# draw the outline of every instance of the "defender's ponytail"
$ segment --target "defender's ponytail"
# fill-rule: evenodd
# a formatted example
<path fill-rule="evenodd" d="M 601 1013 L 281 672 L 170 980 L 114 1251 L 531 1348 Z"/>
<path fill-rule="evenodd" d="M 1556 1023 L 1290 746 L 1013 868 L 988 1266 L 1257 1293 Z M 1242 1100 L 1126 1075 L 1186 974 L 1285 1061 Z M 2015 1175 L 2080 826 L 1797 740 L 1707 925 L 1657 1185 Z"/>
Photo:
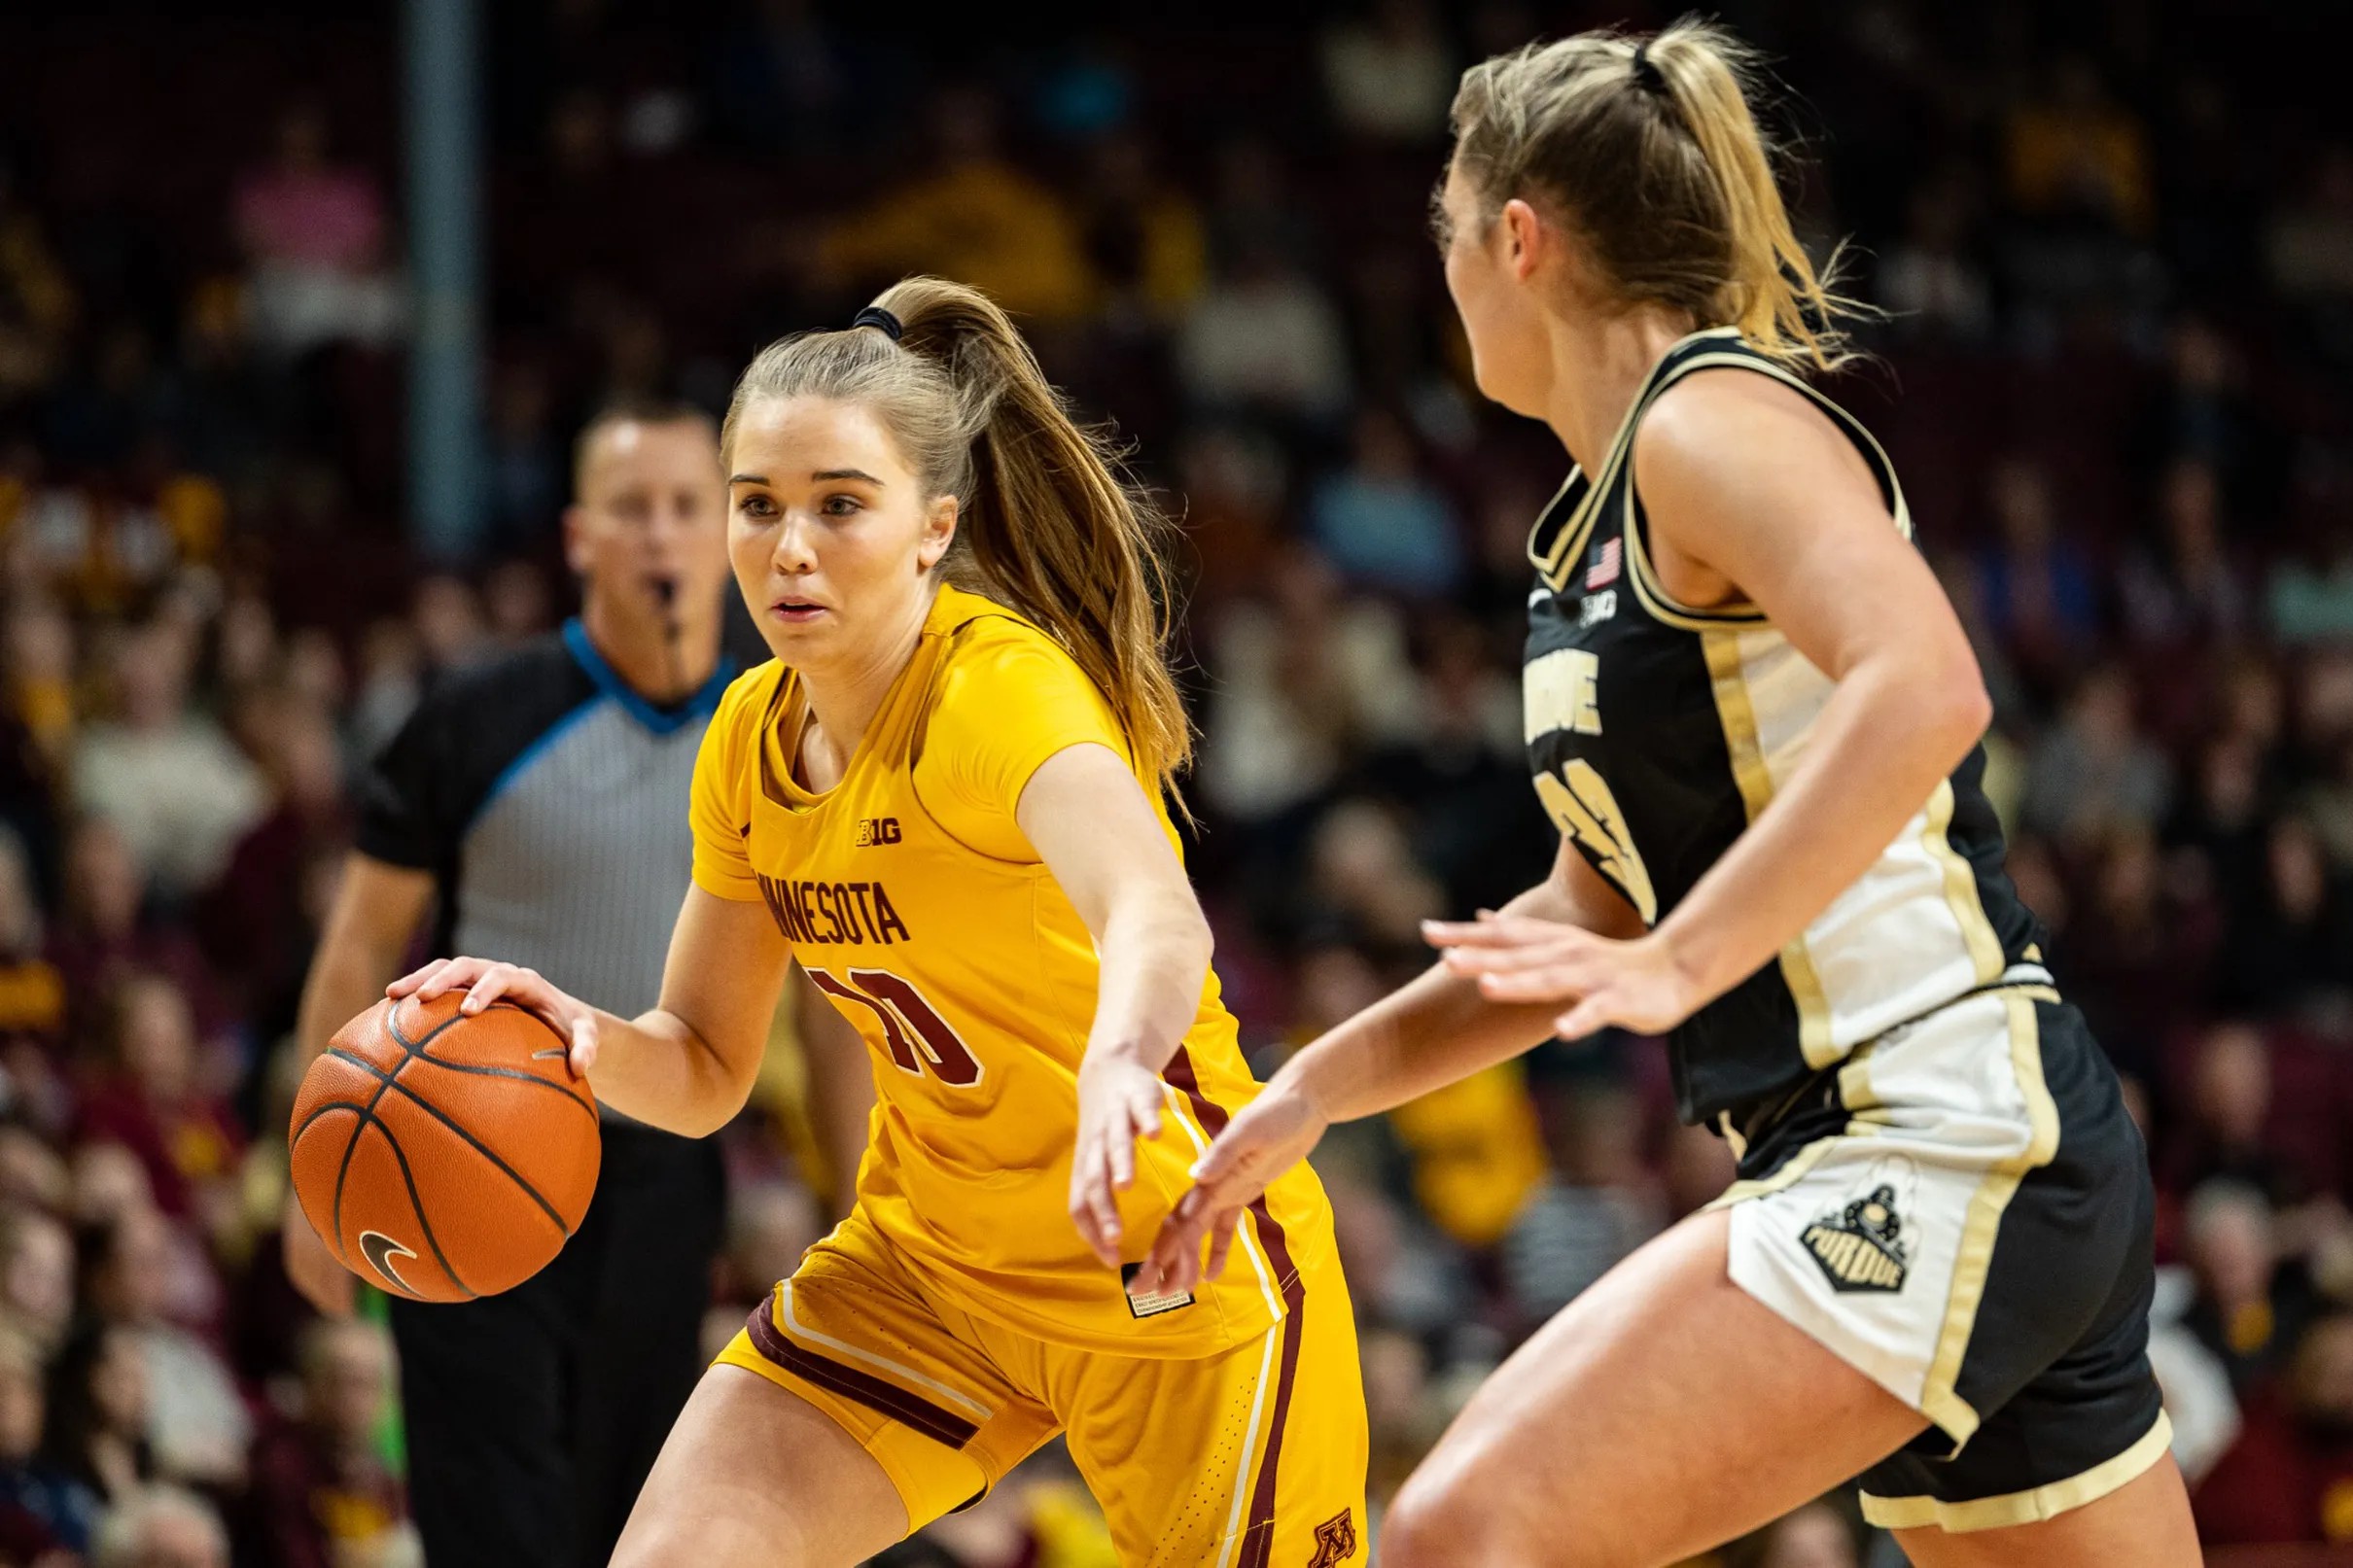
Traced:
<path fill-rule="evenodd" d="M 1774 177 L 1774 151 L 1749 105 L 1755 55 L 1725 29 L 1687 17 L 1648 39 L 1600 30 L 1490 58 L 1465 73 L 1452 110 L 1457 163 L 1478 188 L 1489 219 L 1511 197 L 1527 198 L 1572 227 L 1588 246 L 1605 284 L 1625 298 L 1659 301 L 1687 311 L 1702 327 L 1730 325 L 1776 358 L 1827 370 L 1849 357 L 1835 321 L 1860 308 L 1834 292 L 1838 253 L 1818 271 L 1796 236 Z"/>

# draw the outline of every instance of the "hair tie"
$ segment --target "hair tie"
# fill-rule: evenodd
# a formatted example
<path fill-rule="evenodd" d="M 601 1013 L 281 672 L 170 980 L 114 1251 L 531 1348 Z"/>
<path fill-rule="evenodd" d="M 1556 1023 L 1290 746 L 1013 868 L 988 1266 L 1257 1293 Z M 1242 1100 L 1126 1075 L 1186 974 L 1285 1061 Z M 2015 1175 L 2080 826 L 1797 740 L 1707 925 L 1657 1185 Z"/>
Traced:
<path fill-rule="evenodd" d="M 1664 94 L 1669 91 L 1669 86 L 1659 66 L 1649 55 L 1650 40 L 1645 40 L 1634 49 L 1632 62 L 1634 82 L 1642 90 L 1654 94 Z"/>
<path fill-rule="evenodd" d="M 902 323 L 894 313 L 883 307 L 870 305 L 860 310 L 854 318 L 850 330 L 870 327 L 882 331 L 895 344 L 901 339 L 903 329 Z"/>

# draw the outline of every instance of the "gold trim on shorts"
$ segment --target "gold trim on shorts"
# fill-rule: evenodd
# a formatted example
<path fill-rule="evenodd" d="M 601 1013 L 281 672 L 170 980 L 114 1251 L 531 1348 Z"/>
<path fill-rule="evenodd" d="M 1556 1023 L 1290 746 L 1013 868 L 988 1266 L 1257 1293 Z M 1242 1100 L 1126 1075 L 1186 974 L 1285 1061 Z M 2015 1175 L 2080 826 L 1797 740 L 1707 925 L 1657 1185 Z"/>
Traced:
<path fill-rule="evenodd" d="M 1861 1509 L 1866 1521 L 1876 1527 L 1896 1530 L 1935 1527 L 1956 1534 L 2021 1525 L 2047 1520 L 2108 1496 L 2145 1473 L 2169 1450 L 2173 1430 L 2163 1411 L 2144 1436 L 2121 1453 L 2075 1476 L 2019 1492 L 1955 1502 L 1920 1495 L 1888 1498 L 1861 1492 Z"/>

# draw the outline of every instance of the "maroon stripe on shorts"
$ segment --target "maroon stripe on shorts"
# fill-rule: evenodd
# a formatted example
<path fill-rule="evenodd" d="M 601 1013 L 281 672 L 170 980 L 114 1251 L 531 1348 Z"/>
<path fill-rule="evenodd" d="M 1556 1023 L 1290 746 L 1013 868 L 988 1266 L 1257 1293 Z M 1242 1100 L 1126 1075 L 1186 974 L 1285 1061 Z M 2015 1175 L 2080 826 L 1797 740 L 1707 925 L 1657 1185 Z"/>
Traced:
<path fill-rule="evenodd" d="M 786 1338 L 772 1319 L 772 1299 L 754 1308 L 747 1325 L 751 1341 L 764 1359 L 817 1385 L 858 1403 L 949 1446 L 962 1449 L 977 1432 L 977 1424 L 885 1380 L 806 1350 Z"/>
<path fill-rule="evenodd" d="M 1278 1470 L 1299 1357 L 1305 1291 L 1282 1226 L 1273 1218 L 1263 1196 L 1249 1205 L 1267 1260 L 1274 1271 L 1285 1308 L 1284 1331 L 1275 1398 L 1266 1446 L 1251 1497 L 1237 1568 L 1268 1568 L 1274 1534 Z M 1185 1094 L 1199 1120 L 1212 1138 L 1224 1130 L 1230 1118 L 1204 1095 L 1186 1050 L 1179 1046 L 1163 1073 L 1166 1081 Z"/>

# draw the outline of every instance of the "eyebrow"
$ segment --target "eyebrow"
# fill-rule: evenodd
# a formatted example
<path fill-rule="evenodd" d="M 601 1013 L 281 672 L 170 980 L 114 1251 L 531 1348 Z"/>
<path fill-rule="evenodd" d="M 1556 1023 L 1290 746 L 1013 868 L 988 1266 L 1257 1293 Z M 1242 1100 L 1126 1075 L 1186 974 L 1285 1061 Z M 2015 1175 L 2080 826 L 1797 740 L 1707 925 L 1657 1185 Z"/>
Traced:
<path fill-rule="evenodd" d="M 812 471 L 810 477 L 812 482 L 850 480 L 861 481 L 881 488 L 886 482 L 865 471 L 854 468 Z M 730 475 L 727 481 L 728 485 L 743 484 L 767 485 L 771 482 L 765 474 L 736 473 Z"/>

